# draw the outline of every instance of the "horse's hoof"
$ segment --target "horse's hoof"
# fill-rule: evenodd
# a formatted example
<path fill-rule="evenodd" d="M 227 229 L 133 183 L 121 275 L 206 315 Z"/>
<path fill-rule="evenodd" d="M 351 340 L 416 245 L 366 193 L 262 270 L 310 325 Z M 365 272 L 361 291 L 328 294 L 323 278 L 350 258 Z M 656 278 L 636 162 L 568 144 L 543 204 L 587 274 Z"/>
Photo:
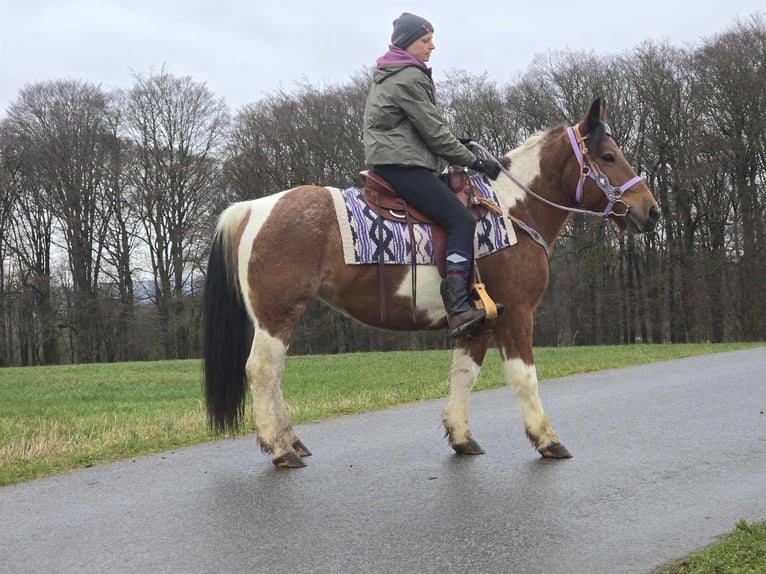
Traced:
<path fill-rule="evenodd" d="M 291 445 L 299 457 L 308 457 L 312 455 L 311 451 L 299 440 L 297 438 L 296 441 Z"/>
<path fill-rule="evenodd" d="M 573 458 L 571 454 L 565 446 L 559 443 L 560 444 L 554 444 L 544 448 L 538 451 L 543 458 L 564 459 L 569 458 Z"/>
<path fill-rule="evenodd" d="M 278 457 L 272 459 L 272 463 L 279 468 L 301 468 L 307 466 L 301 459 L 299 455 L 294 452 L 290 451 Z"/>
<path fill-rule="evenodd" d="M 455 444 L 451 445 L 455 452 L 459 455 L 478 455 L 486 453 L 480 445 L 479 445 L 477 441 L 472 438 L 463 443 Z"/>

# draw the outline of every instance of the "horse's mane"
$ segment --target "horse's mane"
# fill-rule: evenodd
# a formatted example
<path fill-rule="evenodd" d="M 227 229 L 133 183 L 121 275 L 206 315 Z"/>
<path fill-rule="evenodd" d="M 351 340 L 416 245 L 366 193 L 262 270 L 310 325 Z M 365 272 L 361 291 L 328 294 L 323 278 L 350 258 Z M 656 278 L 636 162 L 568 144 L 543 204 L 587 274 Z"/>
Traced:
<path fill-rule="evenodd" d="M 561 124 L 535 133 L 526 139 L 521 145 L 507 153 L 506 157 L 522 153 L 528 148 L 538 144 L 542 140 L 553 137 L 562 131 L 566 129 L 567 125 Z M 603 121 L 599 121 L 592 126 L 587 138 L 585 141 L 588 152 L 591 156 L 597 156 L 602 148 L 604 137 L 608 135 L 606 125 Z"/>

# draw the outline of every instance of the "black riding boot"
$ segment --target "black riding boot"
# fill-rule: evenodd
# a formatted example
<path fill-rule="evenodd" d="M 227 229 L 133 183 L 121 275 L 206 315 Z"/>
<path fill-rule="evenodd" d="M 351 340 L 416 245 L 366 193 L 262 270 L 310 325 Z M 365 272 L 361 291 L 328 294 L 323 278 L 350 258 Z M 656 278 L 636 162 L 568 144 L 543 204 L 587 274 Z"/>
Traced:
<path fill-rule="evenodd" d="M 441 281 L 441 294 L 447 314 L 449 336 L 456 338 L 462 337 L 470 334 L 474 328 L 481 324 L 486 315 L 484 310 L 475 308 L 469 303 L 468 288 L 466 281 L 457 276 L 449 276 Z"/>

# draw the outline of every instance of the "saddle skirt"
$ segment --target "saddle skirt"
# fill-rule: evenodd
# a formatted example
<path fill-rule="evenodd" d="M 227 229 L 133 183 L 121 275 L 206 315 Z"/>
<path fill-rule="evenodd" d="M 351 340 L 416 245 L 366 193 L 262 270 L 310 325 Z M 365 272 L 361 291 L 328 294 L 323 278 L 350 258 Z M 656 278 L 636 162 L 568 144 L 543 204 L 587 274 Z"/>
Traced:
<path fill-rule="evenodd" d="M 431 224 L 415 222 L 410 233 L 404 213 L 392 215 L 396 220 L 379 218 L 374 208 L 365 200 L 362 188 L 352 187 L 343 190 L 329 188 L 332 194 L 343 243 L 345 264 L 379 264 L 381 255 L 384 264 L 407 265 L 414 263 L 418 265 L 435 265 L 442 263 L 443 255 L 436 252 Z M 516 237 L 510 221 L 505 215 L 499 215 L 487 210 L 481 210 L 477 222 L 474 240 L 474 254 L 476 258 L 484 257 L 516 243 Z M 470 177 L 470 184 L 477 196 L 502 208 L 499 198 L 490 184 L 477 174 Z M 383 246 L 380 246 L 379 235 L 382 230 Z"/>

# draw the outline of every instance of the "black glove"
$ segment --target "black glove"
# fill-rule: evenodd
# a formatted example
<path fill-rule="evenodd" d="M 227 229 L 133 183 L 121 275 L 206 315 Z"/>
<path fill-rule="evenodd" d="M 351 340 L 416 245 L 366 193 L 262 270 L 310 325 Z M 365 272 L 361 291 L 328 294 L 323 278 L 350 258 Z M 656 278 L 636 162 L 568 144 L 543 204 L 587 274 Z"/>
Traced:
<path fill-rule="evenodd" d="M 497 178 L 500 172 L 500 167 L 498 162 L 493 159 L 478 159 L 473 163 L 472 168 L 474 170 L 486 174 L 489 178 L 493 180 Z"/>
<path fill-rule="evenodd" d="M 464 146 L 470 149 L 471 149 L 471 143 L 472 145 L 475 141 L 471 138 L 458 138 L 458 141 Z"/>

